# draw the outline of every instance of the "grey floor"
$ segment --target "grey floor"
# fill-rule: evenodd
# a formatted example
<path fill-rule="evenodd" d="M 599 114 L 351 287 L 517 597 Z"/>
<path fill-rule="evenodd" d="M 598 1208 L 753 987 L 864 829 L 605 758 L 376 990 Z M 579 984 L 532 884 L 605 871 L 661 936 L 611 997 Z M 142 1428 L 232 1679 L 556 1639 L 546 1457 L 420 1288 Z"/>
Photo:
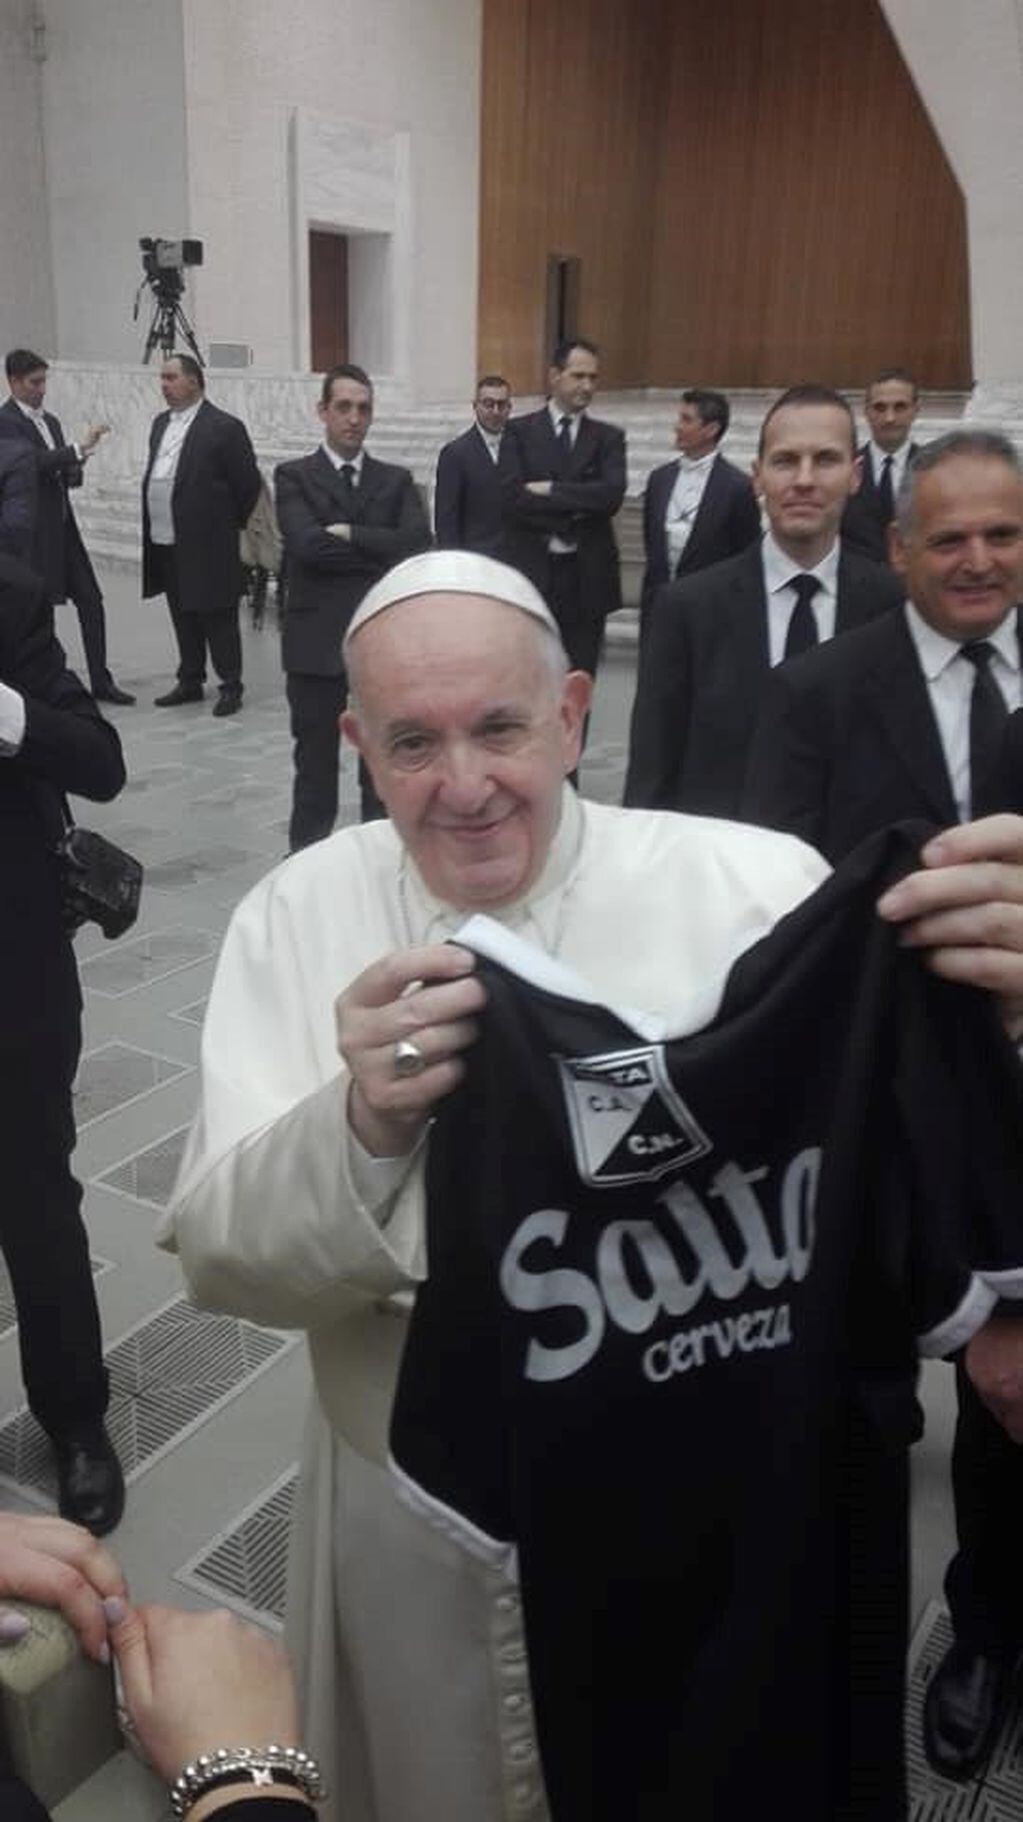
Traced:
<path fill-rule="evenodd" d="M 87 1037 L 79 1087 L 77 1171 L 86 1187 L 85 1207 L 114 1382 L 112 1424 L 129 1473 L 128 1509 L 113 1542 L 137 1598 L 199 1607 L 222 1599 L 265 1624 L 277 1624 L 290 1485 L 308 1380 L 303 1348 L 294 1337 L 270 1335 L 183 1306 L 177 1264 L 153 1246 L 153 1228 L 167 1196 L 194 1099 L 201 1016 L 221 935 L 236 900 L 285 852 L 289 781 L 289 745 L 274 626 L 246 633 L 244 712 L 215 722 L 207 704 L 161 712 L 151 701 L 172 679 L 172 646 L 163 602 L 139 603 L 136 577 L 120 570 L 105 576 L 111 661 L 119 681 L 139 694 L 138 707 L 110 711 L 124 740 L 130 782 L 115 805 L 82 807 L 83 819 L 139 854 L 148 871 L 138 930 L 111 946 L 91 926 L 79 939 Z M 914 1455 L 914 1612 L 938 1595 L 951 1537 L 946 1469 L 951 1425 L 951 1370 L 937 1364 L 925 1372 L 928 1433 Z M 0 1289 L 0 1500 L 34 1510 L 48 1499 L 47 1461 L 30 1420 L 24 1416 L 12 1316 Z M 615 801 L 621 788 L 634 660 L 614 651 L 601 676 L 582 781 L 586 794 Z M 162 1810 L 122 1759 L 61 1806 L 59 1822 L 129 1822 Z M 73 664 L 81 665 L 77 623 L 67 607 L 58 622 Z M 345 760 L 342 815 L 356 815 L 354 768 Z"/>

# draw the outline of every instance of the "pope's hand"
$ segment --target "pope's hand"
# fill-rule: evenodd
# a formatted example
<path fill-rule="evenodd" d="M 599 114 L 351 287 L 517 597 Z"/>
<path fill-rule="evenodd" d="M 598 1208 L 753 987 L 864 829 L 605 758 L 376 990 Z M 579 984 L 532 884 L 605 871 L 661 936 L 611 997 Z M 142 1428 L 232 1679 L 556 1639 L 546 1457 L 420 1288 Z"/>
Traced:
<path fill-rule="evenodd" d="M 474 974 L 475 958 L 466 950 L 448 943 L 391 953 L 365 970 L 335 1002 L 337 1047 L 351 1074 L 348 1116 L 353 1131 L 368 1152 L 376 1156 L 404 1156 L 413 1149 L 436 1104 L 454 1089 L 465 1071 L 460 1054 L 476 1039 L 476 1017 L 485 1004 L 485 990 Z M 412 1044 L 423 1060 L 416 1073 L 403 1074 L 396 1067 L 396 1047 L 401 1043 Z"/>
<path fill-rule="evenodd" d="M 1004 1024 L 1014 1038 L 1023 1033 L 1023 817 L 1002 814 L 952 828 L 929 842 L 922 852 L 923 869 L 908 876 L 882 896 L 877 909 L 888 920 L 901 924 L 904 943 L 928 951 L 927 964 L 939 975 L 988 989 L 1000 997 Z"/>

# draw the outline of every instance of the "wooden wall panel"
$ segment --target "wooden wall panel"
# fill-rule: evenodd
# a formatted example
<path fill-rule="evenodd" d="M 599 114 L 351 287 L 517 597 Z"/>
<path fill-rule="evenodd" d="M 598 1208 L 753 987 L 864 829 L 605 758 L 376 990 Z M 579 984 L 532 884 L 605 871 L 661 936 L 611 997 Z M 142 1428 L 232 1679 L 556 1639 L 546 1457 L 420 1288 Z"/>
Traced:
<path fill-rule="evenodd" d="M 967 249 L 963 200 L 876 0 L 586 0 L 484 0 L 480 326 L 481 368 L 504 369 L 520 391 L 540 384 L 545 265 L 548 252 L 577 254 L 582 260 L 582 327 L 603 344 L 604 384 L 773 386 L 809 378 L 855 386 L 883 365 L 907 364 L 927 386 L 963 386 L 970 382 Z"/>
<path fill-rule="evenodd" d="M 550 252 L 581 259 L 580 330 L 601 344 L 604 384 L 633 385 L 644 383 L 646 304 L 652 248 L 650 224 L 665 81 L 663 50 L 667 0 L 628 5 L 621 0 L 484 0 L 479 369 L 504 371 L 519 391 L 541 386 L 548 352 L 543 348 L 545 277 Z"/>

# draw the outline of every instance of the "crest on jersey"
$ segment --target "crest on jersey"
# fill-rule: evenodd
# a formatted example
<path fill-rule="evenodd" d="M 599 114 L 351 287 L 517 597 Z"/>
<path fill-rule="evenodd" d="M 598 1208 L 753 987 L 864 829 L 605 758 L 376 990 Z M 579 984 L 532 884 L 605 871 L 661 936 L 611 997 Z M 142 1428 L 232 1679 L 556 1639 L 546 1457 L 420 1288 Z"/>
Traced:
<path fill-rule="evenodd" d="M 557 1059 L 580 1176 L 595 1188 L 657 1180 L 707 1153 L 712 1145 L 670 1080 L 660 1044 L 596 1055 Z"/>

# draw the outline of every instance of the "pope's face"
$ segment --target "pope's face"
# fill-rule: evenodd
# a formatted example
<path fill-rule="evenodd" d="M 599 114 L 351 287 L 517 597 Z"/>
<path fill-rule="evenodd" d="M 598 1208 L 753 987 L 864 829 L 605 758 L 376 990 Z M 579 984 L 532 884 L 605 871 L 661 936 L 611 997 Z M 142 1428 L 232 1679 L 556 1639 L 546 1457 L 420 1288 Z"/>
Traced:
<path fill-rule="evenodd" d="M 356 635 L 351 652 L 354 705 L 342 718 L 342 729 L 360 750 L 395 827 L 430 891 L 459 910 L 498 908 L 527 893 L 542 870 L 560 819 L 563 779 L 577 762 L 592 682 L 583 672 L 557 677 L 536 624 L 519 609 L 483 597 L 436 594 L 398 603 L 371 621 Z"/>

